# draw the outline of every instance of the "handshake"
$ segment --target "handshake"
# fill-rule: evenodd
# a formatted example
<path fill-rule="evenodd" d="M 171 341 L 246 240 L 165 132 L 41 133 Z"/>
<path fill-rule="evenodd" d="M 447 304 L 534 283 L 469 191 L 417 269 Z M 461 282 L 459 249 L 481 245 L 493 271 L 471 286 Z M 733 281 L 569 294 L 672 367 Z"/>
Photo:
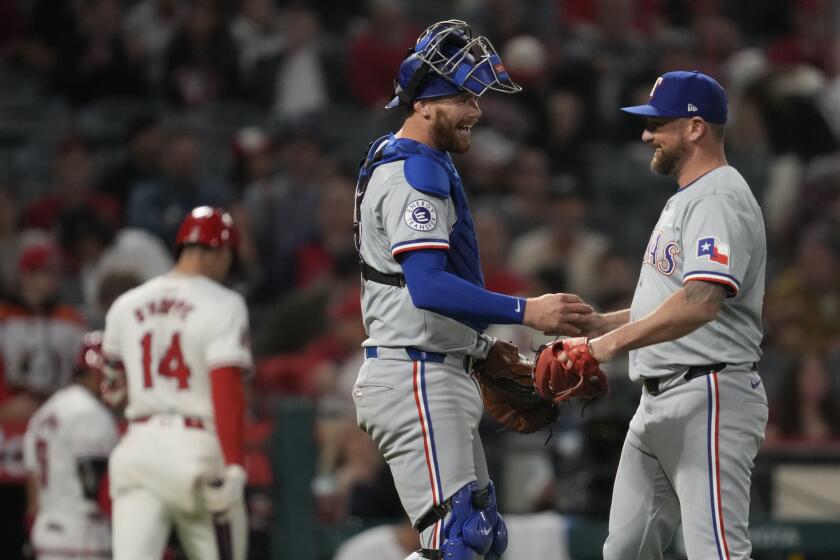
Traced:
<path fill-rule="evenodd" d="M 523 324 L 549 335 L 577 336 L 581 335 L 588 336 L 599 333 L 601 326 L 601 315 L 594 312 L 593 308 L 579 297 L 573 294 L 555 293 L 527 299 L 523 320 Z"/>
<path fill-rule="evenodd" d="M 531 433 L 549 425 L 557 419 L 560 403 L 574 399 L 590 400 L 608 396 L 610 392 L 607 378 L 589 351 L 588 338 L 575 338 L 556 341 L 538 350 L 536 361 L 532 361 L 522 355 L 514 344 L 496 339 L 486 359 L 477 363 L 471 373 L 479 384 L 486 411 L 508 429 L 521 433 Z"/>

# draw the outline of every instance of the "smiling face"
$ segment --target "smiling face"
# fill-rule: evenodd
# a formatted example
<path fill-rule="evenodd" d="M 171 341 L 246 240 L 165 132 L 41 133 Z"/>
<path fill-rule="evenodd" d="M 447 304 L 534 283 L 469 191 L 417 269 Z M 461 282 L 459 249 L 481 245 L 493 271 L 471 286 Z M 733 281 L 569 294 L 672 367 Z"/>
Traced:
<path fill-rule="evenodd" d="M 432 110 L 430 133 L 436 148 L 445 151 L 456 153 L 464 153 L 469 150 L 471 141 L 471 129 L 477 122 L 481 115 L 477 96 L 469 93 L 460 94 L 439 99 L 429 100 Z"/>
<path fill-rule="evenodd" d="M 689 142 L 687 138 L 688 127 L 686 125 L 689 120 L 680 118 L 659 118 L 651 117 L 646 119 L 646 124 L 641 139 L 653 147 L 655 151 L 650 164 L 651 171 L 664 175 L 676 175 L 685 157 L 689 151 Z"/>

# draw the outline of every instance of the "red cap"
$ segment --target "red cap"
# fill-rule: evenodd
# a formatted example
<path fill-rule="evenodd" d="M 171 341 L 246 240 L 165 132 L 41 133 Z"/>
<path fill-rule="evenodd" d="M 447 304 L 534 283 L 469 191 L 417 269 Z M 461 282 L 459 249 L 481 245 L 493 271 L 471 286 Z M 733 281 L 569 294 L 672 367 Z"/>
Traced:
<path fill-rule="evenodd" d="M 38 243 L 25 248 L 20 254 L 18 262 L 18 269 L 22 272 L 29 272 L 42 269 L 52 265 L 59 265 L 59 254 L 58 250 L 54 245 L 47 243 Z"/>
<path fill-rule="evenodd" d="M 176 247 L 187 245 L 201 245 L 213 248 L 228 246 L 236 249 L 238 245 L 238 235 L 232 217 L 221 208 L 214 208 L 207 206 L 194 208 L 181 223 L 176 238 Z"/>
<path fill-rule="evenodd" d="M 84 335 L 83 342 L 76 361 L 76 368 L 80 371 L 92 370 L 102 376 L 105 362 L 102 346 L 102 331 L 90 331 Z"/>

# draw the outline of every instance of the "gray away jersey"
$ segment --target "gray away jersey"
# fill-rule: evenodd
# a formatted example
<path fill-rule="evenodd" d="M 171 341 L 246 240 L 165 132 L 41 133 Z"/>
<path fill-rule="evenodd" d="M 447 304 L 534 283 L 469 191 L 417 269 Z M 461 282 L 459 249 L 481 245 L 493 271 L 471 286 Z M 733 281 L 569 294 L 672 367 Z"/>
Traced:
<path fill-rule="evenodd" d="M 759 346 L 763 335 L 761 320 L 765 281 L 766 243 L 764 223 L 760 207 L 742 176 L 733 167 L 723 166 L 708 173 L 680 190 L 668 200 L 652 233 L 644 256 L 639 280 L 630 310 L 630 319 L 635 320 L 645 316 L 688 282 L 694 280 L 715 282 L 727 287 L 728 295 L 716 319 L 680 339 L 657 344 L 630 352 L 630 377 L 634 380 L 644 377 L 661 377 L 675 374 L 687 366 L 717 363 L 740 364 L 757 361 L 761 354 Z"/>
<path fill-rule="evenodd" d="M 372 175 L 360 208 L 361 228 L 361 255 L 366 263 L 381 272 L 391 274 L 403 272 L 395 257 L 406 251 L 422 249 L 449 249 L 449 236 L 458 217 L 452 198 L 443 199 L 414 189 L 407 181 L 404 174 L 404 159 L 377 166 Z M 428 351 L 479 355 L 484 344 L 482 337 L 473 329 L 457 321 L 439 314 L 419 309 L 413 305 L 408 289 L 365 280 L 362 289 L 362 307 L 364 324 L 369 338 L 362 345 L 367 346 L 401 347 L 412 346 Z"/>

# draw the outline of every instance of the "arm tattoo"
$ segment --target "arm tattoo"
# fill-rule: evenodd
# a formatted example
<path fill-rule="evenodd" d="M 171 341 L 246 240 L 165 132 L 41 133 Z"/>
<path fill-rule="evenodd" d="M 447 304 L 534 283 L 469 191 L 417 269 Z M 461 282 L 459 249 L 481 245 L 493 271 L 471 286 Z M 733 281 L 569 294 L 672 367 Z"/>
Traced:
<path fill-rule="evenodd" d="M 724 301 L 726 297 L 726 288 L 719 284 L 703 281 L 691 281 L 685 286 L 687 302 L 692 304 L 713 303 L 718 305 Z"/>

